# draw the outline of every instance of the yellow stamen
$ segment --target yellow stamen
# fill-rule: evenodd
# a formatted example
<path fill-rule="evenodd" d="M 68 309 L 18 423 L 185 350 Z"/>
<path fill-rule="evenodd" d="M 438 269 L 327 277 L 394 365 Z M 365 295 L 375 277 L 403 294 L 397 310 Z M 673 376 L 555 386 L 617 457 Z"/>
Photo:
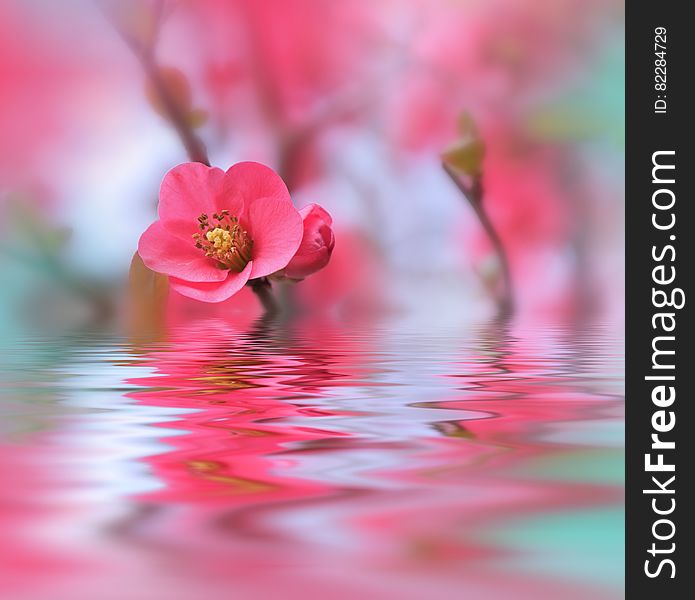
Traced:
<path fill-rule="evenodd" d="M 232 236 L 230 232 L 224 229 L 218 227 L 206 233 L 206 239 L 213 244 L 214 248 L 219 251 L 226 252 L 232 248 L 233 242 Z"/>
<path fill-rule="evenodd" d="M 242 227 L 237 217 L 231 216 L 228 211 L 224 210 L 218 214 L 216 213 L 211 216 L 218 223 L 212 224 L 207 214 L 203 214 L 198 217 L 198 226 L 202 232 L 193 235 L 194 244 L 199 249 L 209 258 L 215 260 L 220 268 L 239 272 L 243 270 L 251 259 L 253 242 L 247 232 Z"/>

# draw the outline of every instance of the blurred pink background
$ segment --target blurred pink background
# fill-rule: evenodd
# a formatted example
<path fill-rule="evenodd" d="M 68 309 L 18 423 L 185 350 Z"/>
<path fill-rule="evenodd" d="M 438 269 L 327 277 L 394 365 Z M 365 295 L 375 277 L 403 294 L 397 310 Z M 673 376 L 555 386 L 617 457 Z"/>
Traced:
<path fill-rule="evenodd" d="M 519 313 L 547 317 L 582 312 L 621 321 L 623 222 L 622 3 L 610 0 L 325 2 L 320 0 L 162 2 L 138 0 L 115 2 L 32 2 L 4 2 L 0 10 L 0 185 L 3 238 L 2 267 L 15 284 L 2 292 L 0 309 L 9 328 L 23 327 L 40 312 L 49 325 L 87 322 L 108 300 L 109 312 L 123 312 L 121 294 L 138 237 L 154 216 L 159 182 L 169 168 L 188 159 L 184 148 L 147 88 L 145 72 L 126 40 L 151 46 L 155 63 L 174 78 L 172 84 L 213 164 L 225 168 L 241 160 L 258 160 L 276 169 L 286 181 L 298 206 L 317 201 L 333 214 L 339 234 L 333 263 L 295 292 L 303 301 L 349 319 L 378 310 L 404 310 L 417 319 L 463 319 L 493 313 L 496 305 L 490 292 L 500 275 L 499 264 L 471 207 L 442 170 L 441 155 L 461 138 L 456 124 L 465 113 L 474 120 L 486 150 L 483 165 L 484 205 L 509 254 Z"/>

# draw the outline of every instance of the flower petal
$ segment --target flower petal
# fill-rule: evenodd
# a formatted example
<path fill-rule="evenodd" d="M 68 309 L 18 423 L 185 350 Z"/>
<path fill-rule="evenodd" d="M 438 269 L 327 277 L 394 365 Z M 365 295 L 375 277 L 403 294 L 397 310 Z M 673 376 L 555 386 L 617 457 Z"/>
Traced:
<path fill-rule="evenodd" d="M 234 193 L 234 182 L 220 168 L 210 167 L 194 161 L 176 166 L 165 175 L 160 188 L 159 217 L 165 227 L 179 237 L 190 239 L 191 235 L 196 232 L 197 218 L 203 213 L 210 214 L 226 208 L 233 215 L 240 216 L 243 211 L 243 201 L 238 193 Z"/>
<path fill-rule="evenodd" d="M 234 165 L 227 171 L 225 179 L 231 193 L 239 196 L 244 205 L 244 213 L 243 222 L 254 242 L 253 253 L 254 267 L 250 278 L 265 276 L 285 266 L 293 256 L 301 240 L 303 228 L 301 218 L 293 205 L 287 188 L 280 176 L 267 166 L 254 162 L 242 162 Z"/>
<path fill-rule="evenodd" d="M 213 261 L 196 248 L 191 237 L 185 240 L 173 235 L 160 221 L 154 221 L 141 236 L 138 245 L 138 252 L 144 264 L 151 270 L 192 282 L 221 282 L 228 276 L 226 271 L 218 268 Z"/>
<path fill-rule="evenodd" d="M 314 219 L 322 221 L 331 227 L 333 221 L 331 216 L 322 206 L 312 203 L 298 210 L 303 220 L 310 219 Z"/>
<path fill-rule="evenodd" d="M 291 203 L 283 202 L 278 202 L 276 198 L 262 198 L 255 201 L 247 208 L 247 222 L 253 242 L 252 260 L 254 268 L 251 274 L 252 278 L 261 277 L 272 273 L 285 267 L 293 257 L 298 248 L 303 236 L 303 226 L 301 216 Z"/>
<path fill-rule="evenodd" d="M 225 174 L 225 185 L 232 194 L 241 198 L 246 208 L 258 199 L 271 198 L 280 203 L 293 204 L 286 186 L 281 177 L 270 168 L 257 162 L 246 161 L 238 163 L 230 167 Z"/>
<path fill-rule="evenodd" d="M 227 276 L 225 280 L 221 282 L 191 282 L 178 279 L 174 277 L 170 277 L 170 286 L 179 293 L 190 298 L 200 301 L 214 303 L 224 301 L 242 289 L 248 280 L 252 270 L 252 262 L 249 262 L 242 272 L 238 273 L 227 271 Z"/>

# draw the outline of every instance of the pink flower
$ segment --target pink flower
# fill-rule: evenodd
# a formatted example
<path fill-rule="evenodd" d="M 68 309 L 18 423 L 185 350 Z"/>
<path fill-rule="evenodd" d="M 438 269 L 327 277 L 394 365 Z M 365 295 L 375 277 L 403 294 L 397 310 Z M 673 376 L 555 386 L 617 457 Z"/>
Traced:
<path fill-rule="evenodd" d="M 219 302 L 225 300 L 243 288 L 249 279 L 264 277 L 285 267 L 298 249 L 303 236 L 302 217 L 292 204 L 288 190 L 280 177 L 270 168 L 254 162 L 238 163 L 225 172 L 220 169 L 193 162 L 177 166 L 166 174 L 160 188 L 159 217 L 140 237 L 138 251 L 144 264 L 154 271 L 168 275 L 171 287 L 181 294 L 204 302 Z"/>
<path fill-rule="evenodd" d="M 326 266 L 330 259 L 334 246 L 334 233 L 332 229 L 332 219 L 328 212 L 318 205 L 310 204 L 299 211 L 303 221 L 304 231 L 302 240 L 298 250 L 285 269 L 284 276 L 294 279 L 302 279 Z"/>

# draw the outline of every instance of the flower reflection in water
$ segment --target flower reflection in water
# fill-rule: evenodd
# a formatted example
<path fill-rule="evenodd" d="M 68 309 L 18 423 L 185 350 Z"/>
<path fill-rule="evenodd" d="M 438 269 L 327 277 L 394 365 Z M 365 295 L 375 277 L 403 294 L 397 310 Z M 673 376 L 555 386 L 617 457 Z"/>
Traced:
<path fill-rule="evenodd" d="M 23 440 L 23 487 L 40 490 L 44 502 L 39 514 L 14 514 L 15 523 L 30 518 L 59 535 L 44 536 L 32 551 L 30 528 L 14 536 L 29 562 L 47 559 L 72 565 L 46 572 L 43 583 L 52 590 L 51 598 L 119 598 L 120 582 L 126 580 L 134 598 L 368 597 L 379 598 L 465 597 L 470 598 L 614 598 L 621 597 L 622 523 L 620 362 L 612 341 L 598 328 L 579 335 L 563 328 L 510 333 L 505 324 L 494 323 L 476 331 L 407 331 L 389 326 L 345 330 L 328 321 L 278 324 L 260 322 L 243 332 L 220 318 L 172 326 L 163 340 L 133 345 L 109 342 L 75 345 L 53 370 L 102 373 L 98 379 L 70 379 L 62 389 L 72 416 L 58 418 Z M 54 468 L 49 478 L 38 466 L 49 459 Z M 19 597 L 40 598 L 45 589 Z M 69 496 L 77 484 L 86 493 Z"/>

